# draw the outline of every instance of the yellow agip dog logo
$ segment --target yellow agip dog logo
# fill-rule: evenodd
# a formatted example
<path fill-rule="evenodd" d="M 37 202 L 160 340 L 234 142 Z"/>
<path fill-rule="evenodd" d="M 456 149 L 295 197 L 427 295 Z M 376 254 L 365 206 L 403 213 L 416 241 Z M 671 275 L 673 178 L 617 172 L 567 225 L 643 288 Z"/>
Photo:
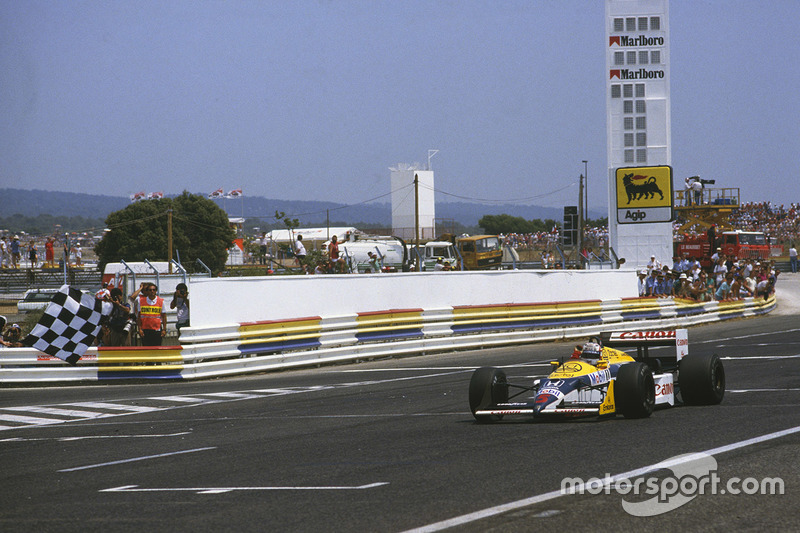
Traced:
<path fill-rule="evenodd" d="M 668 166 L 654 166 L 652 167 L 637 167 L 617 168 L 616 173 L 616 188 L 618 219 L 618 223 L 664 222 L 672 221 L 672 169 Z"/>

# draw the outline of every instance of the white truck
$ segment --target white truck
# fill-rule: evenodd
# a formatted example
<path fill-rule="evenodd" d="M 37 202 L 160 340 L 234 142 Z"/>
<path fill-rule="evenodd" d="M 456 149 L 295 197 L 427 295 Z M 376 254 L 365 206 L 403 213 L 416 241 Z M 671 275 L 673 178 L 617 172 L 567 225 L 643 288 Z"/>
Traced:
<path fill-rule="evenodd" d="M 448 263 L 455 270 L 459 262 L 455 249 L 452 243 L 447 241 L 430 241 L 424 244 L 424 249 L 419 250 L 422 257 L 422 261 L 421 270 L 426 271 L 433 271 L 438 260 L 441 259 L 443 264 Z"/>
<path fill-rule="evenodd" d="M 405 241 L 397 237 L 365 237 L 358 235 L 350 234 L 350 240 L 340 241 L 339 246 L 340 256 L 344 258 L 350 272 L 366 273 L 373 272 L 374 268 L 368 253 L 372 252 L 377 258 L 377 264 L 381 272 L 398 272 L 403 271 L 408 263 L 408 252 Z"/>

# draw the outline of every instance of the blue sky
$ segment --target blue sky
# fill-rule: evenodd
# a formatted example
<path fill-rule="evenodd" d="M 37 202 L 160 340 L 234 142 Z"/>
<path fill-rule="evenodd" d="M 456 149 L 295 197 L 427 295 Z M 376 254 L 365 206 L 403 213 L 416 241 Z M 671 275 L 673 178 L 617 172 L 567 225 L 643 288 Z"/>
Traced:
<path fill-rule="evenodd" d="M 143 190 L 169 194 L 243 188 L 244 194 L 283 199 L 355 203 L 390 193 L 389 167 L 401 162 L 425 164 L 429 148 L 441 150 L 432 160 L 439 201 L 528 199 L 523 203 L 555 207 L 577 202 L 577 178 L 588 159 L 591 207 L 605 209 L 607 199 L 604 2 L 598 0 L 460 1 L 104 1 L 0 0 L 0 186 L 123 195 Z M 717 186 L 740 187 L 742 201 L 800 202 L 800 31 L 800 1 L 682 0 L 670 3 L 672 154 L 676 182 L 691 174 L 717 180 Z"/>

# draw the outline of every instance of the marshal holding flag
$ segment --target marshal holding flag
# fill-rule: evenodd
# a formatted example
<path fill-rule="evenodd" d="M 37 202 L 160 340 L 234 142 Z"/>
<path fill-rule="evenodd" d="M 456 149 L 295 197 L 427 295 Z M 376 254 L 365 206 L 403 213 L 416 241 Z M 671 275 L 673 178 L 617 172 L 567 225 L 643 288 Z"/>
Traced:
<path fill-rule="evenodd" d="M 64 284 L 48 305 L 39 321 L 22 342 L 26 345 L 63 360 L 74 366 L 94 341 L 101 327 L 101 319 L 110 315 L 114 304 L 96 298 L 92 295 Z"/>

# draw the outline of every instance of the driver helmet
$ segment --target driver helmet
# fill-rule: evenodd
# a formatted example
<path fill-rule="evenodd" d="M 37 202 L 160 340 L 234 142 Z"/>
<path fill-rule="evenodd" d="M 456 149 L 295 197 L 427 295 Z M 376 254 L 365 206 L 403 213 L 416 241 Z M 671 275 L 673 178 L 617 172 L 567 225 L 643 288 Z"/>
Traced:
<path fill-rule="evenodd" d="M 596 342 L 586 342 L 583 346 L 582 353 L 581 351 L 582 358 L 595 361 L 600 359 L 602 351 L 602 347 Z"/>

